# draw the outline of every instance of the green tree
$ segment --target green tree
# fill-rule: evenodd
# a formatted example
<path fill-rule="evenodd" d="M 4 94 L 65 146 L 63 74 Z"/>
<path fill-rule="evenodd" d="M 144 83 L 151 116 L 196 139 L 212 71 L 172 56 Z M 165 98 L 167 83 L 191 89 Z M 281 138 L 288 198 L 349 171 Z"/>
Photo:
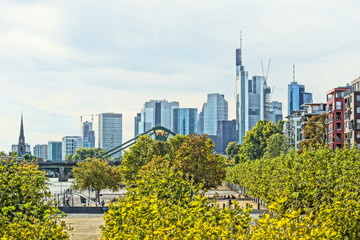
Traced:
<path fill-rule="evenodd" d="M 97 199 L 100 203 L 99 193 L 100 195 L 101 190 L 108 189 L 115 191 L 119 190 L 121 181 L 121 172 L 119 167 L 110 166 L 106 160 L 92 159 L 88 161 L 79 162 L 77 166 L 73 168 L 73 174 L 74 180 L 72 186 L 73 189 L 85 190 L 88 189 L 95 189 L 97 194 Z"/>
<path fill-rule="evenodd" d="M 241 145 L 242 144 L 238 144 L 235 142 L 230 142 L 227 147 L 226 150 L 227 159 L 230 161 L 233 160 L 234 164 L 238 164 L 239 162 L 239 153 Z"/>
<path fill-rule="evenodd" d="M 203 184 L 203 187 L 207 189 L 219 186 L 225 177 L 225 172 L 224 159 L 217 156 L 213 154 L 214 144 L 210 139 L 206 139 L 206 135 L 198 136 L 200 135 L 190 134 L 185 139 L 179 150 L 177 152 L 175 159 L 174 167 L 175 171 L 181 171 L 184 175 L 185 178 L 195 182 L 195 184 Z"/>
<path fill-rule="evenodd" d="M 88 160 L 94 158 L 99 158 L 101 154 L 106 153 L 104 152 L 106 151 L 101 148 L 79 148 L 77 149 L 76 149 L 74 157 L 73 155 L 73 160 L 78 161 Z"/>
<path fill-rule="evenodd" d="M 143 175 L 138 177 L 136 183 L 137 187 L 128 189 L 126 196 L 119 199 L 116 204 L 111 204 L 109 210 L 104 216 L 105 224 L 102 228 L 102 239 L 215 239 L 242 239 L 248 231 L 250 224 L 249 209 L 241 210 L 238 206 L 234 211 L 228 208 L 221 210 L 216 207 L 211 207 L 210 202 L 200 191 L 199 186 L 194 185 L 183 179 L 181 173 L 171 171 L 166 165 L 162 167 L 152 167 Z M 159 160 L 163 157 L 154 157 L 158 159 L 154 161 L 159 163 L 165 161 Z"/>
<path fill-rule="evenodd" d="M 26 162 L 19 162 L 12 157 L 8 157 L 0 153 L 0 233 L 1 239 L 39 239 L 43 240 L 50 239 L 69 239 L 68 230 L 70 230 L 61 219 L 59 210 L 51 199 L 51 196 L 48 187 L 47 179 L 44 175 L 45 173 L 39 170 L 37 164 Z"/>
<path fill-rule="evenodd" d="M 279 122 L 278 125 L 274 125 L 274 123 L 266 120 L 261 120 L 256 123 L 256 126 L 246 133 L 242 146 L 243 149 L 239 153 L 243 153 L 247 160 L 254 160 L 263 157 L 265 150 L 267 146 L 267 141 L 271 135 L 278 133 L 282 133 L 282 129 L 279 125 L 283 125 L 283 122 Z"/>
<path fill-rule="evenodd" d="M 300 149 L 302 149 L 312 147 L 317 148 L 325 145 L 326 143 L 326 114 L 324 113 L 325 114 L 315 115 L 308 119 L 305 126 L 303 138 L 304 140 L 300 142 Z"/>
<path fill-rule="evenodd" d="M 65 162 L 70 162 L 74 161 L 74 158 L 72 154 L 67 154 L 65 157 Z"/>
<path fill-rule="evenodd" d="M 28 153 L 26 153 L 22 156 L 22 160 L 29 161 L 36 161 L 37 160 L 36 156 L 34 156 Z"/>
<path fill-rule="evenodd" d="M 267 141 L 267 148 L 266 146 L 264 157 L 268 158 L 272 158 L 280 156 L 282 154 L 286 154 L 288 153 L 290 148 L 287 137 L 285 135 L 278 133 L 276 134 L 271 135 Z"/>

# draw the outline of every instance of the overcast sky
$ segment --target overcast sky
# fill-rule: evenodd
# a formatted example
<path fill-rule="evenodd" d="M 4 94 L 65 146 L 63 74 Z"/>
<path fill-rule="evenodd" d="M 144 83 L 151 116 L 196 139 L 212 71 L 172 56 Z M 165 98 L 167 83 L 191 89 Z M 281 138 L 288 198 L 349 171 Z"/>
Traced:
<path fill-rule="evenodd" d="M 283 114 L 287 115 L 287 85 L 292 79 L 292 65 L 296 64 L 296 80 L 306 86 L 306 90 L 313 93 L 314 102 L 325 102 L 325 94 L 329 89 L 345 84 L 360 76 L 360 1 L 356 0 L 246 0 L 195 0 L 155 0 L 73 1 L 24 0 L 22 1 L 0 1 L 0 111 L 0 151 L 9 151 L 12 144 L 18 144 L 21 111 L 23 110 L 26 142 L 32 147 L 36 144 L 44 144 L 51 140 L 58 140 L 67 135 L 80 135 L 80 115 L 85 114 L 95 114 L 103 112 L 117 112 L 123 114 L 123 141 L 132 138 L 134 133 L 134 116 L 141 111 L 144 102 L 154 98 L 180 102 L 180 107 L 202 107 L 208 93 L 223 93 L 229 104 L 229 119 L 235 119 L 235 50 L 239 45 L 239 31 L 243 32 L 243 63 L 250 76 L 262 74 L 260 58 L 266 63 L 271 56 L 269 84 L 275 87 L 273 100 L 283 101 Z"/>

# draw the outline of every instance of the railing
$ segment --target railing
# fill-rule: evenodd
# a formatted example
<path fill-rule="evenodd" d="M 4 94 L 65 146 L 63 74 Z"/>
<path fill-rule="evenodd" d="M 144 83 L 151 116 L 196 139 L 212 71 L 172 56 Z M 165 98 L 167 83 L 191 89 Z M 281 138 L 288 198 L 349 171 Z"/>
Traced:
<path fill-rule="evenodd" d="M 336 138 L 336 142 L 341 142 L 341 138 Z"/>
<path fill-rule="evenodd" d="M 336 119 L 336 121 L 341 121 L 341 116 L 337 116 Z"/>

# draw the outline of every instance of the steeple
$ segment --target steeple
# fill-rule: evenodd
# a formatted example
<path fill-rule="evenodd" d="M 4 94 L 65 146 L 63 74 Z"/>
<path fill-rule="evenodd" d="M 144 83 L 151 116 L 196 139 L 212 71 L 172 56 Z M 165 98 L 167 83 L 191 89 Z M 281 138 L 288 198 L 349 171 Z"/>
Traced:
<path fill-rule="evenodd" d="M 19 157 L 21 157 L 26 153 L 25 138 L 24 134 L 23 119 L 23 113 L 21 113 L 21 119 L 20 134 L 19 138 L 18 149 L 17 153 Z"/>

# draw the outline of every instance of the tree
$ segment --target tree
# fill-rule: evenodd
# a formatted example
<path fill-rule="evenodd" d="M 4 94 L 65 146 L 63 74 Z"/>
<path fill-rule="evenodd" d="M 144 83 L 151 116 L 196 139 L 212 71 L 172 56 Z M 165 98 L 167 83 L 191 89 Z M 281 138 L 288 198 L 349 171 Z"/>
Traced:
<path fill-rule="evenodd" d="M 186 179 L 193 181 L 196 184 L 203 184 L 204 189 L 207 189 L 219 186 L 225 177 L 224 159 L 216 156 L 213 153 L 214 144 L 210 139 L 206 139 L 206 135 L 198 136 L 200 135 L 190 134 L 185 139 L 179 150 L 178 150 L 175 158 L 174 167 L 175 171 L 181 171 Z"/>
<path fill-rule="evenodd" d="M 22 156 L 22 160 L 29 161 L 36 161 L 37 160 L 36 156 L 34 156 L 28 153 L 27 153 Z"/>
<path fill-rule="evenodd" d="M 326 141 L 326 124 L 325 122 L 326 118 L 326 114 L 324 113 L 325 114 L 315 115 L 308 119 L 306 123 L 303 136 L 304 140 L 300 142 L 300 149 L 302 149 L 310 147 L 318 148 L 325 145 Z"/>
<path fill-rule="evenodd" d="M 261 120 L 256 123 L 256 126 L 246 133 L 242 146 L 243 149 L 239 152 L 241 153 L 243 152 L 247 160 L 254 160 L 263 157 L 265 150 L 267 146 L 267 141 L 270 136 L 277 133 L 282 133 L 282 128 L 279 126 L 283 124 L 283 122 L 279 122 L 278 125 L 274 125 L 274 123 L 266 120 Z"/>
<path fill-rule="evenodd" d="M 104 152 L 106 151 L 101 148 L 78 148 L 79 149 L 76 149 L 74 157 L 73 155 L 73 160 L 78 161 L 88 160 L 89 159 L 96 158 L 100 157 L 101 154 L 106 153 Z"/>
<path fill-rule="evenodd" d="M 19 162 L 13 157 L 8 157 L 0 153 L 0 235 L 2 239 L 69 239 L 68 230 L 70 230 L 61 219 L 59 209 L 55 206 L 55 202 L 51 200 L 51 196 L 48 187 L 47 179 L 44 172 L 40 171 L 37 164 L 26 162 Z"/>
<path fill-rule="evenodd" d="M 238 156 L 241 145 L 242 144 L 238 144 L 235 142 L 230 142 L 227 147 L 226 150 L 227 159 L 230 161 L 230 160 L 234 160 L 234 163 L 237 164 L 239 163 L 239 156 Z"/>
<path fill-rule="evenodd" d="M 65 157 L 65 161 L 68 162 L 72 162 L 74 159 L 72 154 L 67 154 Z"/>
<path fill-rule="evenodd" d="M 88 161 L 79 162 L 77 166 L 73 168 L 73 172 L 74 180 L 72 187 L 74 189 L 84 190 L 89 189 L 95 189 L 97 194 L 97 199 L 100 203 L 99 193 L 100 195 L 101 190 L 108 189 L 115 191 L 119 190 L 121 181 L 121 172 L 119 167 L 110 166 L 106 160 L 92 159 Z"/>
<path fill-rule="evenodd" d="M 127 196 L 119 198 L 116 204 L 111 204 L 109 210 L 104 216 L 105 224 L 102 228 L 102 239 L 241 239 L 249 230 L 250 222 L 249 209 L 242 210 L 238 207 L 232 210 L 228 208 L 219 210 L 218 207 L 211 207 L 210 202 L 200 191 L 199 186 L 193 184 L 183 179 L 181 172 L 173 172 L 166 165 L 162 167 L 152 167 L 143 175 L 139 176 L 136 181 L 136 188 L 128 188 Z M 161 157 L 155 157 L 158 163 L 162 162 Z"/>
<path fill-rule="evenodd" d="M 267 148 L 266 146 L 264 157 L 268 158 L 272 158 L 280 156 L 282 154 L 287 154 L 290 148 L 287 137 L 285 135 L 279 133 L 271 135 L 267 141 Z"/>

